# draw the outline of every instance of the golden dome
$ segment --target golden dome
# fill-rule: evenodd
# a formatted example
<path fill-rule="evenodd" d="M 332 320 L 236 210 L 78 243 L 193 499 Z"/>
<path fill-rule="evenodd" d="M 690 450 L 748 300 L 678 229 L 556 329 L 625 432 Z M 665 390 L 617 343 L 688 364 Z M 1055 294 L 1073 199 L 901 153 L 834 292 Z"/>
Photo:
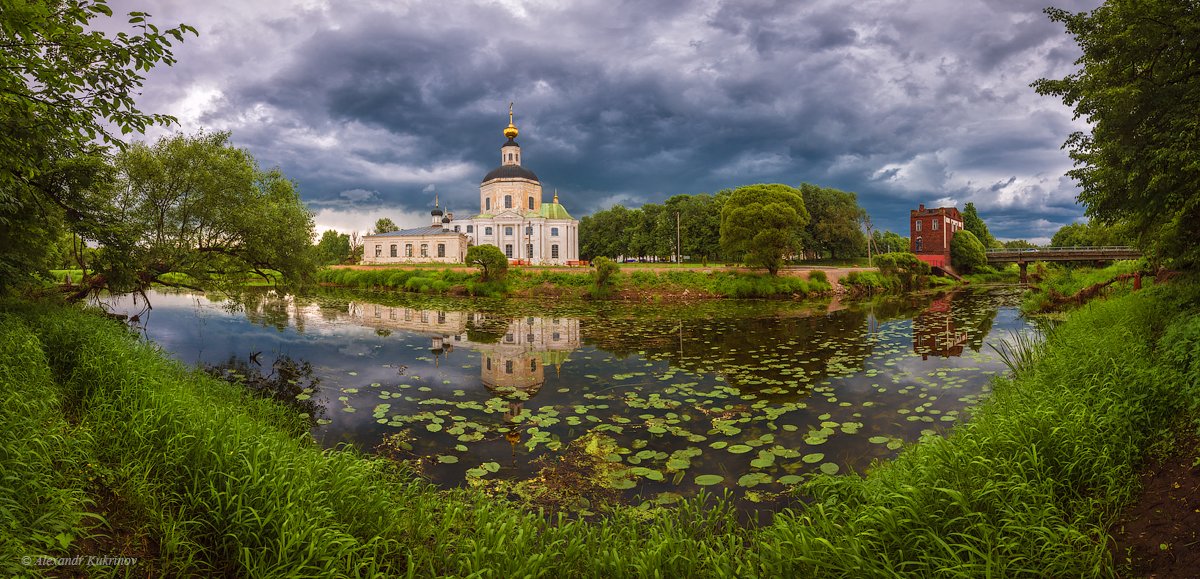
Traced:
<path fill-rule="evenodd" d="M 511 140 L 518 136 L 518 131 L 517 127 L 513 124 L 513 103 L 510 103 L 509 112 L 510 121 L 503 133 L 505 137 Z"/>

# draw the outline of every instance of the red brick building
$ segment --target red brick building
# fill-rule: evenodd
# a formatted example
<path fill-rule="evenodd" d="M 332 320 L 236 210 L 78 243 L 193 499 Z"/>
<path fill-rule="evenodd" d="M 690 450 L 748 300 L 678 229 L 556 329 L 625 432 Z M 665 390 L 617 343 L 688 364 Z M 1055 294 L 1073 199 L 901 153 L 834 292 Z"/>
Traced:
<path fill-rule="evenodd" d="M 950 243 L 955 233 L 963 228 L 962 216 L 955 207 L 926 208 L 922 203 L 917 210 L 910 211 L 910 251 L 932 266 L 945 266 L 950 264 Z"/>

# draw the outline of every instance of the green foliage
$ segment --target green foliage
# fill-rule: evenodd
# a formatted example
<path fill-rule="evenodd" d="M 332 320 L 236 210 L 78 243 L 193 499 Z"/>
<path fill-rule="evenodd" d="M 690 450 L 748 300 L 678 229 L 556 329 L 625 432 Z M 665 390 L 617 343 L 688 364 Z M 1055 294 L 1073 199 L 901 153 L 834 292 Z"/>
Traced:
<path fill-rule="evenodd" d="M 909 238 L 890 231 L 879 231 L 877 230 L 872 232 L 872 239 L 875 247 L 875 251 L 879 253 L 900 252 L 905 252 L 910 250 L 910 242 Z"/>
<path fill-rule="evenodd" d="M 1076 164 L 1068 174 L 1080 184 L 1080 200 L 1090 217 L 1106 224 L 1127 222 L 1150 252 L 1185 267 L 1200 262 L 1200 138 L 1195 113 L 1200 95 L 1200 23 L 1195 3 L 1172 0 L 1109 0 L 1090 12 L 1073 13 L 1053 7 L 1046 10 L 1052 21 L 1063 23 L 1082 49 L 1082 55 L 1076 62 L 1081 68 L 1061 79 L 1041 79 L 1033 84 L 1039 94 L 1058 96 L 1090 127 L 1090 134 L 1081 131 L 1071 134 L 1065 144 Z"/>
<path fill-rule="evenodd" d="M 1128 233 L 1126 227 L 1122 225 L 1105 225 L 1094 220 L 1086 223 L 1073 223 L 1063 226 L 1053 235 L 1050 246 L 1058 247 L 1086 246 L 1090 247 L 1131 245 L 1136 241 L 1134 236 Z"/>
<path fill-rule="evenodd" d="M 467 264 L 479 267 L 481 271 L 481 282 L 500 281 L 504 280 L 508 271 L 508 259 L 499 248 L 491 245 L 477 245 L 469 247 L 465 260 Z"/>
<path fill-rule="evenodd" d="M 738 256 L 749 265 L 766 268 L 772 276 L 777 273 L 785 257 L 797 253 L 800 249 L 800 235 L 810 219 L 799 191 L 784 184 L 758 184 L 740 187 L 732 192 L 725 204 L 721 216 L 720 236 L 722 249 L 729 254 Z"/>
<path fill-rule="evenodd" d="M 375 224 L 373 234 L 379 234 L 388 233 L 398 231 L 399 227 L 389 218 L 384 217 L 377 220 Z"/>
<path fill-rule="evenodd" d="M 1102 268 L 1084 267 L 1057 264 L 1049 267 L 1040 262 L 1031 267 L 1029 271 L 1038 273 L 1034 282 L 1035 291 L 1027 293 L 1021 305 L 1022 310 L 1028 313 L 1039 313 L 1054 309 L 1052 302 L 1053 295 L 1070 296 L 1087 287 L 1107 282 L 1118 276 L 1146 269 L 1146 263 L 1142 260 L 1119 261 Z M 1107 295 L 1117 295 L 1129 292 L 1132 287 L 1132 281 L 1111 286 L 1107 290 Z M 1148 277 L 1144 282 L 1148 284 L 1151 280 Z"/>
<path fill-rule="evenodd" d="M 184 25 L 163 30 L 151 24 L 146 13 L 133 12 L 128 17 L 134 31 L 112 34 L 101 31 L 109 24 L 94 22 L 113 16 L 106 0 L 62 0 L 47 2 L 4 2 L 0 15 L 0 141 L 0 290 L 28 279 L 46 268 L 47 252 L 60 236 L 64 226 L 99 220 L 91 200 L 94 182 L 103 181 L 105 144 L 121 144 L 110 131 L 141 132 L 149 125 L 175 122 L 171 116 L 141 113 L 135 102 L 144 79 L 142 75 L 158 64 L 174 64 L 171 46 L 194 28 Z"/>
<path fill-rule="evenodd" d="M 271 279 L 273 270 L 290 282 L 300 282 L 313 273 L 312 248 L 313 219 L 291 182 L 276 170 L 261 171 L 250 154 L 229 144 L 229 133 L 201 133 L 194 136 L 177 135 L 162 138 L 151 146 L 138 142 L 116 156 L 117 184 L 110 198 L 94 205 L 106 215 L 105 224 L 87 231 L 91 238 L 101 241 L 94 268 L 98 273 L 91 285 L 94 291 L 130 292 L 147 288 L 151 284 L 168 282 L 161 276 L 169 272 L 186 274 L 202 289 L 248 273 Z"/>
<path fill-rule="evenodd" d="M 612 285 L 614 276 L 619 272 L 619 266 L 612 260 L 606 257 L 601 256 L 590 262 L 594 269 L 594 284 L 597 289 L 606 288 Z"/>
<path fill-rule="evenodd" d="M 808 279 L 810 282 L 828 284 L 828 280 L 827 276 L 825 272 L 821 270 L 816 270 L 808 272 Z"/>
<path fill-rule="evenodd" d="M 351 251 L 350 238 L 349 234 L 340 234 L 334 230 L 326 230 L 317 244 L 314 251 L 314 259 L 318 265 L 330 265 L 346 263 L 349 259 Z"/>
<path fill-rule="evenodd" d="M 971 232 L 965 229 L 956 233 L 951 241 L 950 248 L 951 263 L 960 273 L 971 273 L 987 265 L 987 258 L 986 251 L 983 245 Z"/>
<path fill-rule="evenodd" d="M 930 273 L 930 265 L 918 259 L 916 255 L 908 252 L 893 252 L 879 255 L 874 258 L 875 264 L 883 275 L 893 277 L 899 280 L 900 286 L 907 292 L 922 286 Z"/>
<path fill-rule="evenodd" d="M 964 229 L 972 233 L 976 239 L 986 248 L 996 247 L 1000 244 L 991 234 L 986 224 L 978 214 L 977 210 L 972 202 L 968 202 L 962 212 L 963 224 Z"/>
<path fill-rule="evenodd" d="M 810 219 L 803 229 L 803 246 L 806 251 L 813 252 L 822 257 L 827 255 L 832 259 L 861 256 L 866 254 L 866 238 L 860 228 L 860 222 L 867 213 L 858 205 L 855 193 L 803 183 L 799 188 Z"/>
<path fill-rule="evenodd" d="M 1033 249 L 1038 248 L 1038 246 L 1025 240 L 1010 240 L 1002 242 L 1002 247 L 1006 249 Z"/>
<path fill-rule="evenodd" d="M 897 277 L 885 275 L 879 272 L 869 271 L 852 271 L 842 280 L 842 284 L 850 288 L 853 292 L 863 294 L 873 294 L 885 292 L 893 292 L 902 290 L 901 282 Z"/>

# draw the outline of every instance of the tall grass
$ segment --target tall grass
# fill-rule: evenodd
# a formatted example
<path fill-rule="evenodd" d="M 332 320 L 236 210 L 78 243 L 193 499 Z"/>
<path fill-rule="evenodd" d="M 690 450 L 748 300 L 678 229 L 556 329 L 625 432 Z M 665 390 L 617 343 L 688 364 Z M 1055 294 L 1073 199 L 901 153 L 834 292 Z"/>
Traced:
<path fill-rule="evenodd" d="M 130 533 L 161 546 L 145 573 L 158 575 L 297 576 L 704 576 L 791 577 L 1112 576 L 1105 529 L 1117 508 L 1131 496 L 1145 448 L 1197 394 L 1196 381 L 1200 339 L 1195 285 L 1184 288 L 1163 287 L 1086 306 L 1059 326 L 1024 372 L 995 381 L 994 394 L 946 438 L 930 437 L 863 476 L 817 476 L 803 488 L 813 501 L 799 510 L 780 513 L 765 527 L 739 525 L 724 501 L 701 497 L 672 509 L 618 508 L 593 521 L 550 518 L 474 489 L 439 491 L 392 464 L 344 450 L 321 451 L 308 439 L 286 434 L 295 417 L 281 407 L 171 361 L 115 324 L 71 309 L 19 306 L 21 322 L 0 323 L 5 386 L 24 388 L 22 397 L 5 398 L 5 418 L 39 426 L 0 440 L 6 452 L 50 444 L 60 453 L 81 452 L 98 464 L 102 479 L 133 513 Z M 51 519 L 76 526 L 83 503 L 77 478 L 32 456 L 3 471 L 43 477 L 36 483 L 61 494 Z M 0 528 L 6 554 L 21 554 L 39 542 L 22 527 Z M 59 430 L 70 435 L 36 442 Z"/>

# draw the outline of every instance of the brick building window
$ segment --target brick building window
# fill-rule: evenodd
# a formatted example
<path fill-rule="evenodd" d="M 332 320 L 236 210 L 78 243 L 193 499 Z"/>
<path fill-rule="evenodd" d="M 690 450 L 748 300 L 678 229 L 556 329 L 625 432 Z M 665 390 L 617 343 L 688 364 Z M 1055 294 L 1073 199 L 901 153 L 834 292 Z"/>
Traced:
<path fill-rule="evenodd" d="M 939 228 L 939 219 L 933 219 L 931 223 L 931 229 L 936 232 Z"/>
<path fill-rule="evenodd" d="M 922 224 L 921 220 L 918 219 L 915 223 L 915 231 L 918 232 L 922 231 Z"/>

